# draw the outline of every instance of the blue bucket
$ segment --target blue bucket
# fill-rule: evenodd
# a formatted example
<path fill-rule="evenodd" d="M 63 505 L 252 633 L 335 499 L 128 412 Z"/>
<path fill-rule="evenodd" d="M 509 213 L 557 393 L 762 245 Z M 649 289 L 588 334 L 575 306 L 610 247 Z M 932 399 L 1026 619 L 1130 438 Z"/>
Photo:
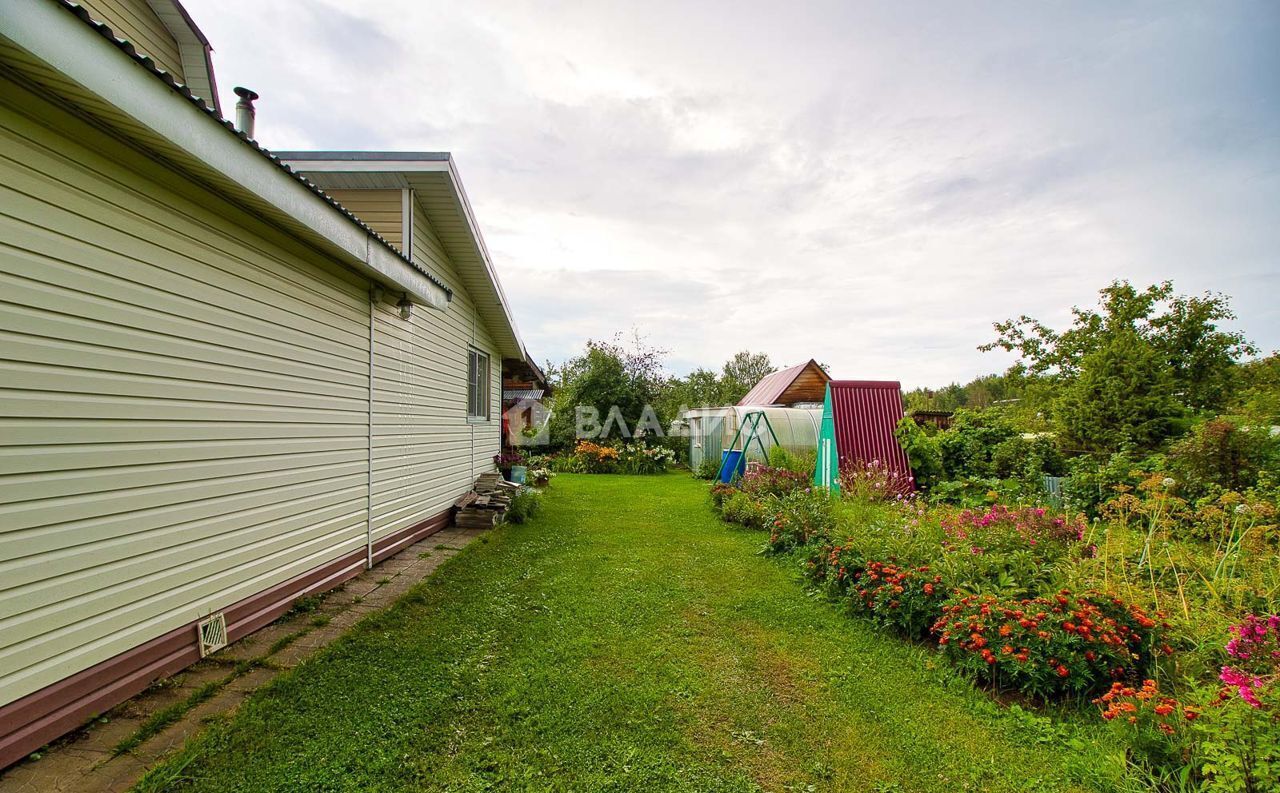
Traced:
<path fill-rule="evenodd" d="M 722 483 L 731 483 L 737 473 L 742 461 L 743 451 L 739 450 L 722 450 L 722 462 L 719 474 L 719 478 Z"/>

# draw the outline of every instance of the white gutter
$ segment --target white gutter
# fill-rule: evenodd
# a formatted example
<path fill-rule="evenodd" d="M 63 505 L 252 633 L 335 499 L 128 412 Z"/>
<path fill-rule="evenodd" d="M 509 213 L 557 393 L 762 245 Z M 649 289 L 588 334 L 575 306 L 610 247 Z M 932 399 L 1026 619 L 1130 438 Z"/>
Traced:
<path fill-rule="evenodd" d="M 152 74 L 148 74 L 137 62 L 69 11 L 48 0 L 6 0 L 0 4 L 0 34 L 134 120 L 168 143 L 302 226 L 338 255 L 338 260 L 366 276 L 408 296 L 412 302 L 439 309 L 446 308 L 449 296 L 446 290 L 426 277 L 370 232 L 362 228 L 213 117 Z"/>

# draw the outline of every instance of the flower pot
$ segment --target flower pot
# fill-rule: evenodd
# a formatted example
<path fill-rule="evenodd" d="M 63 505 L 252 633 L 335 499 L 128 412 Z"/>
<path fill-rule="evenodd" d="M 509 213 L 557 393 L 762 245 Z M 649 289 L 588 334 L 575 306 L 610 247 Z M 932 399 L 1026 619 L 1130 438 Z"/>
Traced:
<path fill-rule="evenodd" d="M 501 467 L 499 469 L 503 479 L 507 481 L 511 481 L 512 473 L 512 467 Z"/>
<path fill-rule="evenodd" d="M 506 477 L 508 480 L 517 484 L 524 484 L 526 480 L 527 467 L 522 465 L 516 465 L 511 468 L 509 473 Z"/>

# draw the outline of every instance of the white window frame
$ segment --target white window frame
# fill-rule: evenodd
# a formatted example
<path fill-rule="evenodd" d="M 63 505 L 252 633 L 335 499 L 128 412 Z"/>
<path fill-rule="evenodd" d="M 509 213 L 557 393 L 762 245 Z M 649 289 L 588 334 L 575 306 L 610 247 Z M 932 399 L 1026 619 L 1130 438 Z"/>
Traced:
<path fill-rule="evenodd" d="M 491 421 L 491 358 L 486 352 L 473 347 L 468 347 L 467 422 L 480 423 Z"/>

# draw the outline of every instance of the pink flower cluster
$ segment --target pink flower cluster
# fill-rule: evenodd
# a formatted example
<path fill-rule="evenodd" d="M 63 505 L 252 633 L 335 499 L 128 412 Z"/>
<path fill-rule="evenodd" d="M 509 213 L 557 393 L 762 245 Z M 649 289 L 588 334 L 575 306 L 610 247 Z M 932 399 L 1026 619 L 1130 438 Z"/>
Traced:
<path fill-rule="evenodd" d="M 1001 550 L 1013 550 L 1018 547 L 1063 549 L 1081 542 L 1084 538 L 1085 526 L 1081 521 L 1072 522 L 1063 517 L 1050 515 L 1044 508 L 1013 508 L 1000 504 L 994 504 L 985 511 L 967 509 L 944 519 L 942 525 L 952 546 L 968 546 L 971 552 L 977 554 Z"/>
<path fill-rule="evenodd" d="M 1221 668 L 1220 680 L 1228 687 L 1233 688 L 1242 699 L 1254 708 L 1263 707 L 1257 693 L 1280 677 L 1280 615 L 1273 614 L 1269 616 L 1248 615 L 1243 623 L 1231 627 L 1231 632 L 1236 635 L 1226 644 L 1226 653 L 1237 662 Z"/>
<path fill-rule="evenodd" d="M 852 497 L 875 501 L 902 501 L 912 496 L 915 490 L 913 478 L 910 474 L 894 470 L 877 459 L 869 461 L 846 460 L 840 467 L 839 476 L 840 487 L 845 494 Z"/>

